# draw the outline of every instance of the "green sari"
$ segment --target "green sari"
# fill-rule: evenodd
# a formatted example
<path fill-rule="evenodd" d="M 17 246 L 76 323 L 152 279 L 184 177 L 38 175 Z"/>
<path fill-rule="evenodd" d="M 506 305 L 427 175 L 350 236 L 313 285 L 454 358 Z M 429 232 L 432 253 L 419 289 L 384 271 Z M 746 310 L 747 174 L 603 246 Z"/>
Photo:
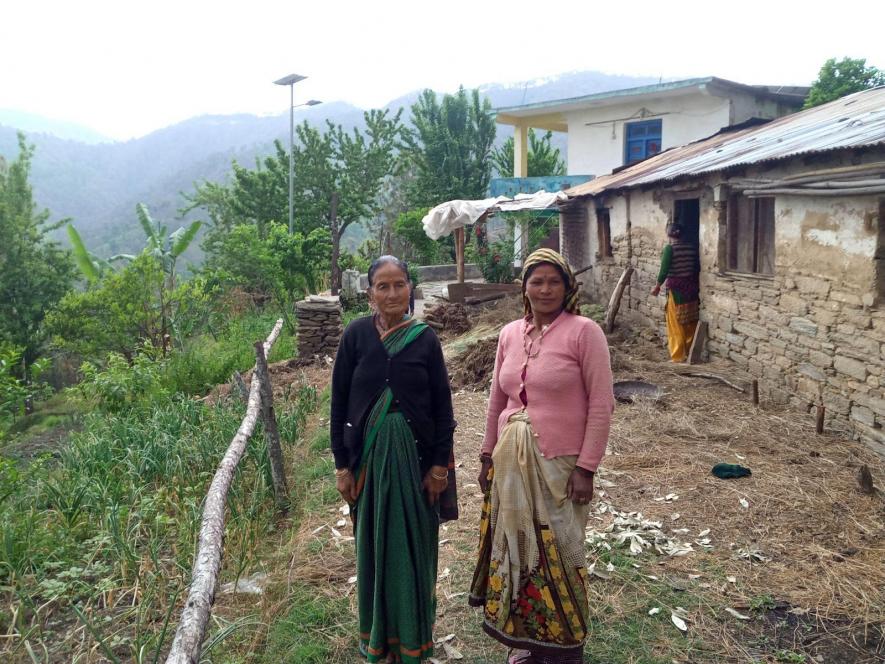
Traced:
<path fill-rule="evenodd" d="M 395 662 L 420 663 L 434 654 L 432 632 L 436 607 L 435 587 L 437 570 L 439 517 L 436 508 L 429 505 L 424 491 L 415 438 L 403 414 L 398 411 L 390 412 L 394 397 L 388 386 L 380 395 L 368 417 L 360 465 L 356 474 L 358 497 L 353 509 L 357 557 L 357 580 L 360 650 L 370 662 L 382 662 L 392 653 Z M 396 355 L 428 328 L 424 323 L 410 321 L 381 337 L 389 357 Z"/>

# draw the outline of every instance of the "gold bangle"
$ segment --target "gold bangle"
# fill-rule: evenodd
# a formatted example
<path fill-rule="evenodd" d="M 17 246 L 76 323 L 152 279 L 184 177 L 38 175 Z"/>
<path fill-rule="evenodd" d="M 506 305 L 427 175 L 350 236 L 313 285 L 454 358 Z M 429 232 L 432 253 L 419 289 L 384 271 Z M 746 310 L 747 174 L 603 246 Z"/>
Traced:
<path fill-rule="evenodd" d="M 343 468 L 341 469 L 337 469 L 335 470 L 335 474 L 336 478 L 340 478 L 347 474 L 350 474 L 351 471 L 347 468 Z"/>
<path fill-rule="evenodd" d="M 448 476 L 447 472 L 446 474 L 442 476 L 438 476 L 431 471 L 431 477 L 436 480 L 440 481 L 441 480 L 446 480 Z"/>

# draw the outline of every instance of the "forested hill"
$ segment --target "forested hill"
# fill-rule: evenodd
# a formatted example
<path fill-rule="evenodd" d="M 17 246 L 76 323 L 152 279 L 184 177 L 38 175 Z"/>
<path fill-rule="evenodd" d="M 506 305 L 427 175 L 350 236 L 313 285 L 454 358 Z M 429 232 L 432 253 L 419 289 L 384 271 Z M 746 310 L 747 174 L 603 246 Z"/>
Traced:
<path fill-rule="evenodd" d="M 89 143 L 64 139 L 45 133 L 28 133 L 28 140 L 36 146 L 31 179 L 38 204 L 49 209 L 55 219 L 67 217 L 73 219 L 89 247 L 100 255 L 139 250 L 143 244 L 142 232 L 135 221 L 136 202 L 146 202 L 155 218 L 173 224 L 184 202 L 180 192 L 192 192 L 194 183 L 203 180 L 225 180 L 233 159 L 246 166 L 270 151 L 274 139 L 288 140 L 288 113 L 279 116 L 261 117 L 251 115 L 199 116 L 127 142 Z M 480 87 L 494 107 L 507 106 L 584 95 L 602 91 L 654 83 L 657 79 L 608 75 L 596 72 L 579 72 L 511 85 L 491 84 Z M 362 109 L 338 102 L 297 110 L 296 122 L 322 123 L 326 118 L 347 127 L 362 123 Z M 0 121 L 0 156 L 13 159 L 17 152 L 16 129 Z M 389 109 L 408 108 L 417 97 L 418 91 L 391 101 Z"/>

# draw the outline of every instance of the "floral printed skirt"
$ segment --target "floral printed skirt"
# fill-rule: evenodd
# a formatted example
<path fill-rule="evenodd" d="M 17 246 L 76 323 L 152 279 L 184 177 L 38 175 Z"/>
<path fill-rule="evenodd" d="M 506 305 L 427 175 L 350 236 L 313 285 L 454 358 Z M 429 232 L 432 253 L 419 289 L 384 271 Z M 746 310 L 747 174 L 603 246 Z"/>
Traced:
<path fill-rule="evenodd" d="M 584 538 L 589 505 L 579 505 L 566 498 L 567 482 L 576 462 L 575 455 L 545 459 L 538 450 L 527 413 L 521 411 L 511 416 L 494 450 L 490 487 L 485 496 L 480 529 L 479 557 L 470 591 L 469 604 L 484 607 L 484 630 L 495 639 L 512 648 L 524 649 L 555 662 L 559 655 L 563 661 L 580 661 L 580 652 L 587 633 L 588 618 L 587 577 Z"/>

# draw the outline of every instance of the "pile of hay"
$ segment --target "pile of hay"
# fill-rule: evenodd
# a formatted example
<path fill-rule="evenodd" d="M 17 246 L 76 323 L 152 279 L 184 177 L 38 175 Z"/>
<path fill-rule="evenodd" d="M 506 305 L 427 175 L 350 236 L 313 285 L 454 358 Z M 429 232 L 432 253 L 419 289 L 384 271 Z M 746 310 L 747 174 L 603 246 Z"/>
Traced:
<path fill-rule="evenodd" d="M 452 386 L 457 389 L 466 389 L 479 390 L 487 388 L 493 374 L 497 345 L 497 335 L 479 339 L 468 345 L 466 349 L 449 362 Z"/>

